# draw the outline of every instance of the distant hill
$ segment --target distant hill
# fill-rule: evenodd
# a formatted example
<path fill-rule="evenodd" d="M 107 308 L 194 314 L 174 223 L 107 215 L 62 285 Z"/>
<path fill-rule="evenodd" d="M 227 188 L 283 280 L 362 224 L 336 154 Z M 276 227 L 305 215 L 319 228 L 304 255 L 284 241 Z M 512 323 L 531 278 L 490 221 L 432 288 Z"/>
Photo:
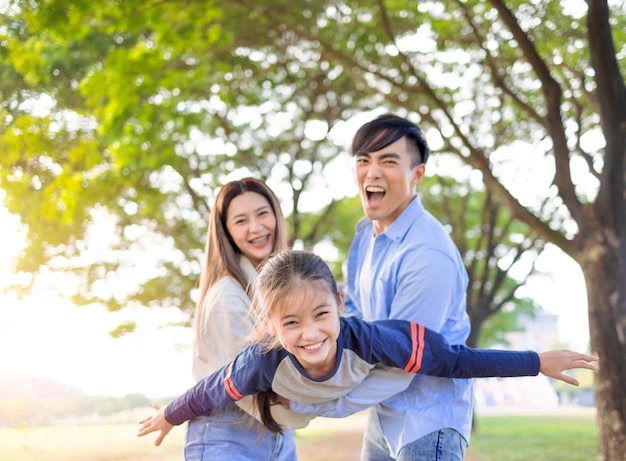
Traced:
<path fill-rule="evenodd" d="M 43 378 L 18 373 L 0 372 L 0 426 L 39 425 L 47 425 L 70 419 L 84 418 L 90 415 L 106 416 L 140 407 L 146 407 L 150 400 L 142 394 L 130 394 L 123 397 L 97 396 L 91 396 L 84 393 L 77 387 Z"/>
<path fill-rule="evenodd" d="M 61 383 L 44 378 L 31 376 L 24 374 L 13 372 L 6 372 L 0 371 L 0 399 L 47 398 L 66 398 L 83 394 L 78 387 Z"/>

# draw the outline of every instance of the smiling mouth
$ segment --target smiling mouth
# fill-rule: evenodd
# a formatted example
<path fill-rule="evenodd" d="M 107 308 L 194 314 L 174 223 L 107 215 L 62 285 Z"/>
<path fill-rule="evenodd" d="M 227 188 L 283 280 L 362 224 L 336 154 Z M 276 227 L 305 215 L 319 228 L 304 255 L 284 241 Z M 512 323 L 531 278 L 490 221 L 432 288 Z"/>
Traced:
<path fill-rule="evenodd" d="M 323 340 L 317 343 L 311 344 L 304 346 L 299 346 L 303 349 L 307 351 L 314 351 L 320 349 L 326 340 Z"/>
<path fill-rule="evenodd" d="M 269 234 L 249 241 L 252 245 L 256 245 L 261 244 L 267 242 L 270 238 Z"/>

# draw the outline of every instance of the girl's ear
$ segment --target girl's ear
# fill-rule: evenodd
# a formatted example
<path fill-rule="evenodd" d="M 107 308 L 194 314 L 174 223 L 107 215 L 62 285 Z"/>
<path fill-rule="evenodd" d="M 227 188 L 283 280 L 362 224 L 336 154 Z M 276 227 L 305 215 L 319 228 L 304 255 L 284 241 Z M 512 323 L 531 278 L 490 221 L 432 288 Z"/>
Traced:
<path fill-rule="evenodd" d="M 345 296 L 344 292 L 340 290 L 339 292 L 339 296 L 340 300 L 338 307 L 338 314 L 339 316 L 343 315 L 345 304 Z"/>
<path fill-rule="evenodd" d="M 270 336 L 275 337 L 276 337 L 276 329 L 271 319 L 269 319 L 265 318 L 264 320 L 263 318 L 263 324 L 265 329 Z"/>

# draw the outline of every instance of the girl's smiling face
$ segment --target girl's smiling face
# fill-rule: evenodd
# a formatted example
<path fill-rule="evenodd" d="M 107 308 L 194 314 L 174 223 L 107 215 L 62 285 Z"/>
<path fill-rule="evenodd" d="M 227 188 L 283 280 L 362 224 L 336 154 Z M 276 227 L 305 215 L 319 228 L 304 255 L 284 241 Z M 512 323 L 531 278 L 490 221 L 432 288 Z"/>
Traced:
<path fill-rule="evenodd" d="M 337 340 L 340 329 L 339 317 L 343 312 L 344 300 L 343 293 L 339 293 L 339 303 L 336 295 L 329 292 L 328 287 L 321 281 L 303 281 L 292 289 L 287 295 L 282 297 L 277 305 L 273 308 L 267 325 L 271 335 L 277 338 L 285 350 L 293 355 L 311 378 L 319 379 L 327 377 L 334 371 L 337 361 Z"/>

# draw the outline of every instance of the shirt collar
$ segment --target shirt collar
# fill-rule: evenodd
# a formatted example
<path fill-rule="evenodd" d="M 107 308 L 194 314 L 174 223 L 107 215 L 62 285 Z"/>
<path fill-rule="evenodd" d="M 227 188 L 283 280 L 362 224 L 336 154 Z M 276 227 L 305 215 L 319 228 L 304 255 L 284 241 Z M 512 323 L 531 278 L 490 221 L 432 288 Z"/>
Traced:
<path fill-rule="evenodd" d="M 381 234 L 394 241 L 401 241 L 409 230 L 414 221 L 424 213 L 424 208 L 418 195 L 417 194 L 393 223 L 389 227 L 386 231 Z M 368 218 L 364 217 L 357 223 L 356 228 L 357 232 L 369 225 L 372 225 L 372 221 Z"/>
<path fill-rule="evenodd" d="M 256 269 L 253 265 L 248 258 L 243 255 L 240 255 L 240 259 L 239 263 L 240 267 L 243 271 L 247 278 L 249 283 L 252 283 L 256 278 L 258 274 Z"/>

